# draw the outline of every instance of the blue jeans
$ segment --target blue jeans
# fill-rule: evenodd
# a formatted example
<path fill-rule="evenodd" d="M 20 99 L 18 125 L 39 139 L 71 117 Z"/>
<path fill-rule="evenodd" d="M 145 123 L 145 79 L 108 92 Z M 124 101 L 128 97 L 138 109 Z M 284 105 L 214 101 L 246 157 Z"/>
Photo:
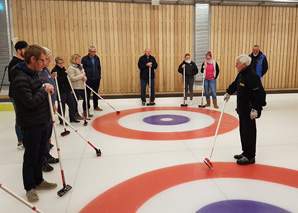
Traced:
<path fill-rule="evenodd" d="M 23 138 L 20 126 L 18 125 L 16 121 L 15 122 L 15 130 L 17 137 L 18 141 L 23 141 Z M 15 113 L 16 113 L 16 107 L 15 102 L 13 98 L 10 98 L 12 103 L 13 104 Z"/>
<path fill-rule="evenodd" d="M 206 98 L 206 99 L 210 99 L 210 95 L 209 90 L 211 90 L 212 99 L 216 99 L 216 80 L 214 79 L 205 79 L 204 82 L 204 87 Z"/>

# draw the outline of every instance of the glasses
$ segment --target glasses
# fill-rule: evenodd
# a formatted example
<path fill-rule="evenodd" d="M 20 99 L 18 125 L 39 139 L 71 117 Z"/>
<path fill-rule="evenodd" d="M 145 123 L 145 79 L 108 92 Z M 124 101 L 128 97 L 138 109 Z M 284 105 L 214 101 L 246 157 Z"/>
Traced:
<path fill-rule="evenodd" d="M 44 63 L 46 59 L 37 59 L 40 61 L 43 63 Z"/>
<path fill-rule="evenodd" d="M 46 58 L 47 61 L 50 61 L 52 59 L 50 58 Z"/>
<path fill-rule="evenodd" d="M 65 63 L 63 62 L 60 62 L 56 64 L 61 65 Z"/>

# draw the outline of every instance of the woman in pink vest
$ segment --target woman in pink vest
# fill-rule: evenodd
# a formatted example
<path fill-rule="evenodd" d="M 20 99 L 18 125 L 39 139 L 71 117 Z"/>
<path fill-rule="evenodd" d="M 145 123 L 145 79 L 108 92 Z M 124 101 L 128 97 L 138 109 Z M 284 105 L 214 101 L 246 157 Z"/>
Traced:
<path fill-rule="evenodd" d="M 207 52 L 206 55 L 206 59 L 203 63 L 202 62 L 201 73 L 203 73 L 204 84 L 204 88 L 206 97 L 207 104 L 205 105 L 206 107 L 210 106 L 210 95 L 209 90 L 211 90 L 211 93 L 213 101 L 214 108 L 218 108 L 216 94 L 216 78 L 218 77 L 219 73 L 219 67 L 217 63 L 212 57 L 212 56 L 211 52 Z"/>

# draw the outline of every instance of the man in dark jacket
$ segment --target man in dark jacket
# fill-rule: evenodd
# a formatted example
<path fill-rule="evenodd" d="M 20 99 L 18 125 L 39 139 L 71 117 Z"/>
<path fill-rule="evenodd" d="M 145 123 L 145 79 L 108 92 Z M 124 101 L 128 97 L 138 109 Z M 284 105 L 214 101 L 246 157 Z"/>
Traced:
<path fill-rule="evenodd" d="M 84 56 L 81 61 L 82 64 L 86 74 L 87 80 L 86 84 L 92 88 L 95 92 L 98 92 L 100 84 L 101 76 L 101 66 L 99 57 L 96 54 L 96 49 L 94 46 L 90 46 L 88 50 L 88 55 Z M 101 111 L 102 111 L 102 109 L 98 107 L 98 96 L 94 94 L 93 95 L 93 104 L 94 110 Z M 90 98 L 91 90 L 87 88 L 88 110 L 90 107 Z"/>
<path fill-rule="evenodd" d="M 258 76 L 252 69 L 250 65 L 251 61 L 250 57 L 246 55 L 241 55 L 237 57 L 236 67 L 239 72 L 234 82 L 228 87 L 227 92 L 224 96 L 224 100 L 228 101 L 231 95 L 237 91 L 237 112 L 239 116 L 239 120 L 240 136 L 242 147 L 242 154 L 236 155 L 234 157 L 239 165 L 255 164 L 256 142 L 256 123 L 255 119 L 261 116 L 262 107 L 266 105 L 266 94 L 260 80 Z"/>
<path fill-rule="evenodd" d="M 188 89 L 189 87 L 190 95 L 190 102 L 187 104 L 191 106 L 192 105 L 193 95 L 194 76 L 198 73 L 198 69 L 195 63 L 192 61 L 189 53 L 186 53 L 185 55 L 185 59 L 180 65 L 177 71 L 183 75 L 183 70 L 185 67 L 185 100 L 187 100 L 188 93 Z"/>
<path fill-rule="evenodd" d="M 251 65 L 253 70 L 255 71 L 262 81 L 262 78 L 268 70 L 268 64 L 266 56 L 260 51 L 260 47 L 258 45 L 254 45 L 253 49 L 251 54 L 249 55 L 252 59 Z"/>
<path fill-rule="evenodd" d="M 11 69 L 16 65 L 21 62 L 24 62 L 24 57 L 25 49 L 28 45 L 26 41 L 18 41 L 15 45 L 16 54 L 12 59 L 9 64 L 8 69 L 8 79 L 10 83 L 9 88 L 9 96 L 14 107 L 14 110 L 16 110 L 15 103 L 12 94 L 12 76 Z M 20 127 L 16 121 L 15 126 L 15 130 L 17 137 L 18 141 L 17 148 L 20 150 L 24 148 L 23 145 L 22 141 L 23 139 Z"/>
<path fill-rule="evenodd" d="M 47 92 L 53 94 L 53 86 L 47 83 L 43 84 L 40 80 L 37 73 L 43 69 L 46 58 L 46 52 L 42 47 L 35 45 L 31 45 L 26 48 L 24 56 L 25 62 L 17 64 L 12 70 L 13 87 L 12 91 L 16 106 L 16 114 L 17 122 L 21 128 L 23 136 L 23 142 L 25 149 L 23 160 L 23 179 L 24 187 L 26 191 L 26 195 L 29 202 L 33 202 L 39 200 L 36 190 L 49 189 L 57 188 L 57 184 L 47 182 L 43 179 L 42 170 L 42 159 L 45 154 L 45 148 L 47 139 L 47 125 L 50 119 L 50 115 Z"/>
<path fill-rule="evenodd" d="M 138 66 L 140 70 L 140 74 L 141 92 L 141 97 L 142 105 L 145 105 L 146 101 L 146 89 L 147 83 L 149 86 L 149 66 L 151 69 L 151 103 L 149 104 L 154 105 L 155 105 L 155 101 L 154 103 L 155 97 L 155 74 L 154 70 L 156 69 L 158 65 L 154 57 L 152 55 L 151 57 L 151 52 L 149 48 L 146 48 L 145 50 L 145 54 L 139 58 L 138 65 Z"/>

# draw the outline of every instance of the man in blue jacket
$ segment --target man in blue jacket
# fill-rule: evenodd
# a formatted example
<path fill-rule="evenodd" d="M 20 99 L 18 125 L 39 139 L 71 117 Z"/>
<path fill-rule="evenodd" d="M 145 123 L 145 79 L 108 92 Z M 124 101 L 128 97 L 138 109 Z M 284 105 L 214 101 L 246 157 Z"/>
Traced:
<path fill-rule="evenodd" d="M 101 76 L 101 66 L 99 57 L 96 54 L 96 49 L 93 45 L 88 48 L 88 55 L 84 56 L 81 61 L 82 64 L 86 74 L 87 80 L 86 84 L 92 88 L 95 92 L 98 92 L 100 84 Z M 102 109 L 98 107 L 98 96 L 94 94 L 93 95 L 93 102 L 94 110 L 101 111 L 102 111 Z M 91 91 L 87 87 L 88 110 L 90 107 L 90 97 Z"/>
<path fill-rule="evenodd" d="M 260 49 L 259 45 L 254 45 L 252 52 L 249 56 L 253 59 L 252 60 L 251 64 L 252 68 L 257 74 L 260 78 L 261 82 L 262 80 L 262 78 L 268 70 L 268 64 L 266 56 L 260 51 Z"/>
<path fill-rule="evenodd" d="M 154 103 L 155 97 L 155 74 L 154 69 L 156 69 L 158 65 L 154 57 L 152 55 L 151 57 L 151 52 L 149 48 L 146 48 L 145 50 L 145 54 L 142 56 L 140 58 L 138 62 L 138 66 L 140 70 L 140 74 L 141 92 L 141 97 L 142 105 L 145 105 L 146 101 L 146 85 L 149 84 L 149 67 L 151 67 L 151 98 L 150 103 L 151 105 L 155 105 L 155 101 Z"/>

